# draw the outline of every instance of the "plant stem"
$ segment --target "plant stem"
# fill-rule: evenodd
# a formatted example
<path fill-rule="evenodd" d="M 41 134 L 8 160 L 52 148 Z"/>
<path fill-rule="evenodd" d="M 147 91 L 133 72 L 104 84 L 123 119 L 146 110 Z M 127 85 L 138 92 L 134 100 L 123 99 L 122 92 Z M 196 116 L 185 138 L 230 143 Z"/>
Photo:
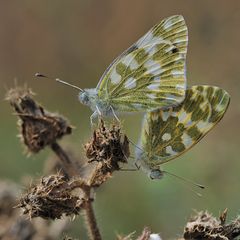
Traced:
<path fill-rule="evenodd" d="M 51 148 L 59 158 L 66 173 L 70 176 L 75 176 L 79 175 L 79 172 L 77 166 L 75 166 L 76 164 L 69 158 L 67 154 L 57 142 L 55 142 L 51 144 Z"/>
<path fill-rule="evenodd" d="M 89 238 L 92 240 L 101 240 L 102 238 L 98 227 L 97 224 L 93 208 L 92 203 L 92 201 L 90 197 L 90 193 L 91 189 L 89 188 L 90 189 L 85 189 L 86 198 L 87 200 L 85 203 L 85 214 L 84 216 L 86 225 L 88 229 Z"/>
<path fill-rule="evenodd" d="M 86 225 L 88 229 L 88 233 L 91 240 L 102 240 L 100 232 L 98 228 L 95 216 L 91 198 L 90 194 L 91 192 L 91 188 L 87 186 L 81 186 L 81 188 L 84 192 L 86 196 L 85 197 L 86 200 L 84 210 L 85 208 L 85 214 L 84 216 Z M 67 154 L 56 141 L 55 143 L 51 144 L 51 148 L 59 158 L 65 171 L 66 171 L 69 176 L 79 176 L 80 174 L 76 165 L 69 157 Z"/>

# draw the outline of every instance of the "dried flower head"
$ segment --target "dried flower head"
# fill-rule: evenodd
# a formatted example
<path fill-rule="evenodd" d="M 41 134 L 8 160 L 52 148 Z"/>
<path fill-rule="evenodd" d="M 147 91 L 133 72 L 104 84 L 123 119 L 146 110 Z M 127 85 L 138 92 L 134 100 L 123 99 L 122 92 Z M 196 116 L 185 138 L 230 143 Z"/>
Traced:
<path fill-rule="evenodd" d="M 184 230 L 184 239 L 195 239 L 216 240 L 228 240 L 235 239 L 240 236 L 240 219 L 237 218 L 236 220 L 229 224 L 225 224 L 226 216 L 227 214 L 226 209 L 220 216 L 219 220 L 217 219 L 207 212 L 201 212 L 197 213 L 197 215 L 191 218 L 187 224 Z"/>
<path fill-rule="evenodd" d="M 9 100 L 11 105 L 15 110 L 20 119 L 19 123 L 21 130 L 21 138 L 27 147 L 30 152 L 36 153 L 45 147 L 45 146 L 50 145 L 65 135 L 71 133 L 72 129 L 64 118 L 56 114 L 50 113 L 45 110 L 37 103 L 33 100 L 32 96 L 34 95 L 31 90 L 25 87 L 21 88 L 17 87 L 13 89 L 10 89 L 7 95 L 6 99 Z"/>
<path fill-rule="evenodd" d="M 88 143 L 84 146 L 86 153 L 86 155 L 89 160 L 89 164 L 94 163 L 95 170 L 93 172 L 91 179 L 91 186 L 95 187 L 100 185 L 108 179 L 112 174 L 116 170 L 120 170 L 120 166 L 119 163 L 127 163 L 127 160 L 130 154 L 128 137 L 126 135 L 122 134 L 120 126 L 113 125 L 109 128 L 107 128 L 102 120 L 100 120 L 99 127 L 93 132 L 93 136 Z"/>
<path fill-rule="evenodd" d="M 109 172 L 111 173 L 116 170 L 120 170 L 119 162 L 126 163 L 130 154 L 129 147 L 129 142 L 127 136 L 122 134 L 119 126 L 112 125 L 111 128 L 107 128 L 101 119 L 99 126 L 99 128 L 94 131 L 93 136 L 87 144 L 85 144 L 86 155 L 90 162 L 96 161 L 97 162 L 101 162 L 103 165 L 102 169 L 103 173 Z"/>
<path fill-rule="evenodd" d="M 37 217 L 41 217 L 47 219 L 59 219 L 65 214 L 66 216 L 79 214 L 79 212 L 83 204 L 83 198 L 80 190 L 73 181 L 68 180 L 65 176 L 59 175 L 50 175 L 52 176 L 42 178 L 39 184 L 31 188 L 27 194 L 21 198 L 18 207 L 23 209 L 24 214 L 28 214 L 30 218 Z"/>
<path fill-rule="evenodd" d="M 0 181 L 0 239 L 2 240 L 31 239 L 35 240 L 40 239 L 47 239 L 49 240 L 58 239 L 66 229 L 68 225 L 68 219 L 63 219 L 51 222 L 40 219 L 32 219 L 32 222 L 24 216 L 20 216 L 20 212 L 19 209 L 15 208 L 17 199 L 19 196 L 21 187 L 13 182 L 7 181 Z"/>

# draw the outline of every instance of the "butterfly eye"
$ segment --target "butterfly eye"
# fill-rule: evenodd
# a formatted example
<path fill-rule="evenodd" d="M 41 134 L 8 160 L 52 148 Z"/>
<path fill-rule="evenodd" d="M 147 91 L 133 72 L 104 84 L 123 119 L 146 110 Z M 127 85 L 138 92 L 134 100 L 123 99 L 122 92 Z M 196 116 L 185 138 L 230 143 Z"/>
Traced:
<path fill-rule="evenodd" d="M 90 100 L 89 101 L 89 97 L 87 93 L 85 92 L 80 92 L 79 95 L 79 99 L 82 104 L 88 105 Z"/>
<path fill-rule="evenodd" d="M 150 173 L 150 178 L 153 179 L 161 179 L 163 176 L 164 175 L 162 171 L 157 169 L 156 170 L 152 170 Z"/>

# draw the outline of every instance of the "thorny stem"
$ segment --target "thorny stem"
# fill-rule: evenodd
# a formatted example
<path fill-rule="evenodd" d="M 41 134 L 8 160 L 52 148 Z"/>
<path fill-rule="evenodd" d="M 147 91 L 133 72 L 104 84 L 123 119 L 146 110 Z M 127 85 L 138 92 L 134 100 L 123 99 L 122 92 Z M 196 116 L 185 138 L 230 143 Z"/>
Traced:
<path fill-rule="evenodd" d="M 72 160 L 71 160 L 67 154 L 57 142 L 55 142 L 51 144 L 51 148 L 59 158 L 65 171 L 67 172 L 69 176 L 75 176 L 79 175 L 78 169 L 77 169 L 73 166 L 75 165 Z"/>
<path fill-rule="evenodd" d="M 81 186 L 82 190 L 84 191 L 86 200 L 84 205 L 85 213 L 84 218 L 85 216 L 85 222 L 87 226 L 90 239 L 93 240 L 102 240 L 101 235 L 99 230 L 97 224 L 94 211 L 92 204 L 92 200 L 90 195 L 91 191 L 90 187 L 85 186 Z M 67 154 L 61 147 L 57 142 L 51 144 L 51 148 L 59 158 L 63 166 L 65 171 L 71 176 L 77 176 L 80 174 L 79 173 L 78 169 L 74 167 L 74 164 Z"/>
<path fill-rule="evenodd" d="M 92 200 L 90 196 L 91 189 L 90 188 L 86 189 L 85 187 L 84 192 L 85 192 L 87 201 L 85 203 L 85 212 L 84 216 L 86 225 L 88 227 L 88 231 L 89 237 L 91 240 L 101 240 L 102 238 L 98 227 L 97 224 L 95 216 L 94 211 L 92 204 Z"/>

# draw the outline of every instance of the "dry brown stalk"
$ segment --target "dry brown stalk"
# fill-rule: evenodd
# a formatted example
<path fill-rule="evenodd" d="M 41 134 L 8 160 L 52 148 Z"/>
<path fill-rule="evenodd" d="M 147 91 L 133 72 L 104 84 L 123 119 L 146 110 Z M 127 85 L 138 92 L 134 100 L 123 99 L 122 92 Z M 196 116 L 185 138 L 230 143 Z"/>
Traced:
<path fill-rule="evenodd" d="M 20 134 L 22 140 L 30 153 L 37 153 L 48 145 L 52 150 L 57 155 L 66 176 L 58 174 L 45 177 L 36 185 L 32 187 L 26 195 L 21 198 L 18 207 L 22 208 L 27 215 L 31 218 L 39 216 L 43 218 L 49 218 L 53 219 L 60 218 L 64 215 L 77 215 L 81 210 L 85 211 L 85 221 L 87 226 L 90 239 L 97 240 L 101 240 L 101 236 L 97 224 L 92 204 L 94 200 L 91 196 L 95 187 L 98 187 L 111 177 L 113 172 L 120 169 L 119 162 L 126 163 L 129 155 L 129 149 L 127 137 L 121 134 L 121 129 L 117 126 L 113 126 L 109 129 L 105 126 L 103 121 L 100 122 L 99 128 L 94 131 L 93 138 L 85 145 L 86 155 L 89 159 L 85 164 L 80 164 L 76 161 L 61 147 L 57 141 L 65 135 L 71 133 L 72 129 L 67 120 L 57 114 L 50 113 L 34 100 L 32 96 L 34 95 L 30 89 L 17 87 L 8 91 L 7 98 L 19 118 Z"/>
<path fill-rule="evenodd" d="M 30 153 L 37 153 L 48 145 L 56 155 L 63 171 L 42 178 L 39 183 L 31 187 L 29 191 L 20 199 L 18 205 L 30 218 L 39 217 L 47 219 L 56 219 L 60 218 L 64 215 L 68 216 L 77 215 L 81 212 L 84 212 L 84 217 L 90 240 L 102 240 L 95 216 L 93 205 L 94 198 L 92 197 L 96 187 L 100 186 L 108 180 L 112 176 L 113 172 L 121 169 L 121 164 L 127 163 L 130 154 L 129 147 L 129 142 L 127 136 L 121 133 L 121 127 L 114 125 L 107 127 L 102 119 L 100 120 L 98 128 L 94 130 L 92 137 L 84 146 L 88 161 L 78 161 L 62 148 L 58 142 L 63 136 L 71 133 L 72 129 L 67 120 L 58 114 L 50 113 L 44 109 L 41 105 L 34 101 L 31 89 L 17 87 L 8 91 L 7 98 L 19 118 L 20 132 L 22 140 Z M 208 212 L 199 212 L 196 216 L 191 218 L 184 229 L 183 239 L 226 240 L 233 240 L 240 236 L 240 220 L 239 218 L 228 224 L 226 224 L 227 211 L 225 210 L 220 216 L 219 220 L 213 217 Z M 124 237 L 118 236 L 117 240 L 161 240 L 160 236 L 151 232 L 149 228 L 145 228 L 139 237 L 134 238 L 134 233 Z M 30 238 L 35 234 L 35 228 L 23 221 L 21 224 L 25 224 Z M 5 212 L 6 210 L 2 207 L 0 201 L 0 211 Z M 1 237 L 1 227 L 0 229 L 0 239 Z"/>

